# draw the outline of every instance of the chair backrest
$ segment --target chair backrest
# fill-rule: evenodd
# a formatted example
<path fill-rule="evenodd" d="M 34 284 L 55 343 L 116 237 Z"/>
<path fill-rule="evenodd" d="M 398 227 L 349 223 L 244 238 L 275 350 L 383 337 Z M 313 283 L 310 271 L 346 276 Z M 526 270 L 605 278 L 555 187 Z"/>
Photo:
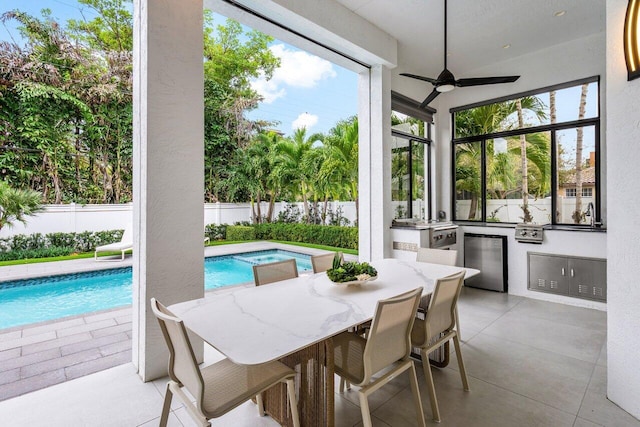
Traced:
<path fill-rule="evenodd" d="M 298 273 L 296 261 L 295 259 L 289 259 L 287 260 L 264 264 L 254 265 L 253 268 L 254 279 L 256 286 L 258 286 L 284 280 L 298 277 Z"/>
<path fill-rule="evenodd" d="M 311 261 L 314 274 L 315 273 L 323 272 L 328 270 L 333 267 L 333 261 L 337 253 L 327 253 L 329 254 L 315 255 L 311 256 Z M 340 255 L 341 263 L 343 260 L 343 256 L 341 252 Z"/>
<path fill-rule="evenodd" d="M 131 223 L 127 223 L 126 225 L 120 242 L 123 243 L 133 243 L 133 234 L 132 225 Z"/>
<path fill-rule="evenodd" d="M 204 393 L 204 382 L 200 371 L 190 342 L 183 321 L 178 318 L 154 298 L 151 298 L 151 307 L 159 322 L 165 340 L 170 352 L 169 365 L 169 375 L 172 380 L 184 385 L 195 398 L 199 408 L 202 408 Z"/>
<path fill-rule="evenodd" d="M 455 310 L 465 275 L 465 271 L 463 270 L 458 273 L 442 278 L 437 279 L 434 290 L 425 317 L 425 332 L 427 336 L 425 342 L 429 342 L 433 338 L 441 333 L 450 331 L 455 325 Z"/>
<path fill-rule="evenodd" d="M 457 255 L 457 251 L 455 250 L 434 249 L 421 247 L 418 250 L 416 258 L 416 261 L 421 262 L 454 266 L 456 265 Z"/>
<path fill-rule="evenodd" d="M 411 350 L 410 336 L 423 288 L 421 287 L 398 296 L 384 300 L 378 301 L 363 356 L 364 374 L 364 383 L 368 382 L 373 374 L 397 361 L 408 358 Z"/>

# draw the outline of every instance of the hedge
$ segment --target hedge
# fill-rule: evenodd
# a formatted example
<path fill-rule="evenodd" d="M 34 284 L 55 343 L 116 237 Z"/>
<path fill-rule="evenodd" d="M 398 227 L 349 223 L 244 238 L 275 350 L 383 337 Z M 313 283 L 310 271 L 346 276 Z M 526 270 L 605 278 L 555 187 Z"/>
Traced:
<path fill-rule="evenodd" d="M 309 243 L 330 246 L 349 249 L 358 249 L 358 227 L 348 227 L 317 225 L 303 224 L 280 223 L 266 223 L 253 225 L 255 231 L 255 238 L 259 240 L 280 240 Z M 230 226 L 227 233 L 229 233 Z"/>
<path fill-rule="evenodd" d="M 227 226 L 226 229 L 226 240 L 235 241 L 256 240 L 256 233 L 254 227 L 248 226 Z"/>
<path fill-rule="evenodd" d="M 10 261 L 26 259 L 30 259 L 67 256 L 77 251 L 72 247 L 62 247 L 52 246 L 52 247 L 22 250 L 14 250 L 6 252 L 0 252 L 0 261 Z"/>
<path fill-rule="evenodd" d="M 227 224 L 223 224 L 219 225 L 215 224 L 207 224 L 205 227 L 205 233 L 206 237 L 209 237 L 210 241 L 222 240 L 226 240 L 226 230 L 228 226 Z"/>
<path fill-rule="evenodd" d="M 72 252 L 88 252 L 92 251 L 98 246 L 120 241 L 124 230 L 110 230 L 108 231 L 91 232 L 87 231 L 79 233 L 49 233 L 44 235 L 37 233 L 26 235 L 21 234 L 5 238 L 0 238 L 0 253 L 7 253 L 17 251 L 37 251 L 50 248 L 71 248 Z"/>

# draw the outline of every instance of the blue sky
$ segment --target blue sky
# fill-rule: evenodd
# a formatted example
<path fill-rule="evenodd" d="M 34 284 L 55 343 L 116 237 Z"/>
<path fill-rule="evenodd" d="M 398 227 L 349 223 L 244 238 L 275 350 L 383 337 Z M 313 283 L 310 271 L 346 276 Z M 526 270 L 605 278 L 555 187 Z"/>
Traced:
<path fill-rule="evenodd" d="M 269 83 L 258 79 L 253 86 L 265 98 L 257 109 L 249 113 L 247 117 L 254 120 L 260 119 L 279 122 L 275 127 L 287 135 L 291 135 L 296 127 L 306 126 L 308 133 L 326 132 L 341 120 L 357 114 L 357 74 L 279 41 L 274 41 L 269 48 L 281 58 L 281 67 Z M 40 11 L 45 7 L 50 9 L 54 18 L 63 25 L 69 18 L 82 19 L 83 14 L 88 20 L 95 17 L 95 12 L 73 0 L 1 0 L 0 13 L 15 9 L 40 17 Z M 0 40 L 13 41 L 21 41 L 15 22 L 10 21 L 0 25 Z M 216 16 L 215 23 L 220 23 L 224 18 Z"/>

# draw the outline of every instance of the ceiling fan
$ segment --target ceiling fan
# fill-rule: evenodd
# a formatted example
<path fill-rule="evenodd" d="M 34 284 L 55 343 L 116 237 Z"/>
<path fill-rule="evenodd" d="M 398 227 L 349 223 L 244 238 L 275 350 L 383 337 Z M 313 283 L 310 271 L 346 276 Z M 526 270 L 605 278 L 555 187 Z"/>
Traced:
<path fill-rule="evenodd" d="M 444 0 L 444 69 L 436 79 L 408 73 L 400 73 L 400 75 L 428 82 L 434 86 L 434 90 L 425 98 L 419 107 L 424 108 L 437 97 L 440 93 L 452 91 L 456 87 L 465 87 L 494 84 L 515 82 L 521 76 L 488 77 L 455 79 L 454 75 L 447 69 L 447 0 Z"/>

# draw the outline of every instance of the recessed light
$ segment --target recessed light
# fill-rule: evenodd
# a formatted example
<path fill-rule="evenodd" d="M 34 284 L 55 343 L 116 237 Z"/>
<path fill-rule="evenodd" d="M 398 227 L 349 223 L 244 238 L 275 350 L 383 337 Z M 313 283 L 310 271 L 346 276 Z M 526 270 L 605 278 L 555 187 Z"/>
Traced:
<path fill-rule="evenodd" d="M 506 44 L 501 47 L 504 49 L 509 49 L 511 46 L 511 44 Z"/>
<path fill-rule="evenodd" d="M 565 16 L 566 10 L 560 10 L 562 11 L 558 11 L 554 13 L 554 16 L 559 17 L 563 16 L 564 14 Z"/>

